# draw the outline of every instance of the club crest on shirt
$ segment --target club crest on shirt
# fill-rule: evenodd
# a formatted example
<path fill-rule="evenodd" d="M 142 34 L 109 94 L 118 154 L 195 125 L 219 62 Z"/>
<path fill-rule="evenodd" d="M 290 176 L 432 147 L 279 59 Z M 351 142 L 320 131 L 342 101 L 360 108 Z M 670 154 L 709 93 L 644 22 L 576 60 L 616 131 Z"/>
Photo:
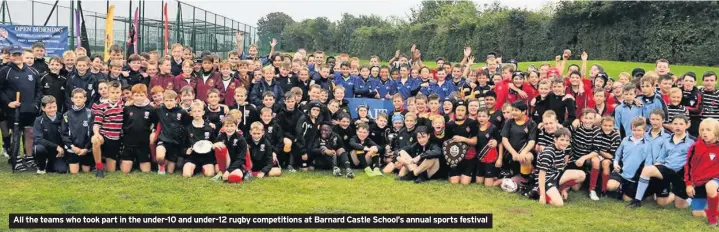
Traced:
<path fill-rule="evenodd" d="M 219 115 L 220 121 L 224 121 L 225 116 L 224 115 L 220 115 L 220 117 Z"/>
<path fill-rule="evenodd" d="M 147 112 L 144 112 L 144 119 L 149 119 L 149 112 L 145 111 Z"/>
<path fill-rule="evenodd" d="M 487 134 L 485 134 L 486 139 L 487 138 L 490 138 L 490 136 L 488 132 Z"/>
<path fill-rule="evenodd" d="M 470 132 L 470 128 L 468 126 L 466 129 L 467 132 Z"/>
<path fill-rule="evenodd" d="M 267 128 L 268 132 L 266 133 L 273 133 L 273 128 L 274 127 L 270 126 Z"/>
<path fill-rule="evenodd" d="M 265 151 L 265 146 L 266 145 L 262 144 L 260 146 L 260 151 Z"/>
<path fill-rule="evenodd" d="M 348 136 L 346 135 L 342 138 L 345 140 L 349 139 L 348 138 Z"/>
<path fill-rule="evenodd" d="M 409 140 L 410 143 L 413 142 L 413 138 L 411 137 Z"/>
<path fill-rule="evenodd" d="M 690 100 L 690 105 L 694 105 L 695 104 L 695 100 Z"/>
<path fill-rule="evenodd" d="M 50 88 L 49 83 L 45 83 L 44 88 L 47 88 L 45 89 Z"/>
<path fill-rule="evenodd" d="M 88 86 L 88 90 L 93 90 L 93 88 L 92 84 L 89 84 Z"/>
<path fill-rule="evenodd" d="M 33 81 L 33 75 L 28 75 L 28 79 L 29 81 Z"/>
<path fill-rule="evenodd" d="M 238 140 L 239 139 L 234 139 L 233 142 L 233 146 L 237 146 Z"/>
<path fill-rule="evenodd" d="M 210 132 L 205 132 L 204 135 L 205 135 L 205 139 L 209 139 L 210 135 Z"/>
<path fill-rule="evenodd" d="M 182 113 L 181 115 L 181 113 L 177 113 L 177 120 L 181 120 Z"/>
<path fill-rule="evenodd" d="M 716 156 L 716 154 L 712 153 L 709 154 L 711 160 L 715 160 L 714 159 Z"/>
<path fill-rule="evenodd" d="M 528 128 L 525 127 L 524 130 L 525 133 L 528 133 Z"/>
<path fill-rule="evenodd" d="M 129 116 L 132 117 L 134 114 L 134 112 L 129 112 Z"/>
<path fill-rule="evenodd" d="M 83 121 L 83 125 L 82 123 L 83 127 L 88 127 L 88 121 Z"/>

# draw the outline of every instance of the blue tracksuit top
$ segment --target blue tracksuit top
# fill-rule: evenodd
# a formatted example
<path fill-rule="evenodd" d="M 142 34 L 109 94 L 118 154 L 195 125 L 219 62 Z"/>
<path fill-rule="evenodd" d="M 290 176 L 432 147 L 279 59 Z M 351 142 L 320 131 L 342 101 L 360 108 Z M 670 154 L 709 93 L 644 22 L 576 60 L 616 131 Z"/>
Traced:
<path fill-rule="evenodd" d="M 382 79 L 378 79 L 373 83 L 376 84 L 372 87 L 375 89 L 379 92 L 380 98 L 380 99 L 391 100 L 393 95 L 397 93 L 397 90 L 396 85 L 394 81 L 389 79 L 384 81 L 380 80 Z M 389 98 L 387 98 L 387 94 L 390 94 Z"/>
<path fill-rule="evenodd" d="M 625 138 L 622 141 L 616 152 L 614 159 L 614 165 L 621 165 L 621 171 L 620 175 L 625 179 L 632 182 L 636 182 L 640 173 L 637 172 L 641 165 L 648 166 L 652 165 L 651 159 L 652 149 L 653 149 L 650 142 L 645 137 L 638 141 L 634 141 L 633 137 L 630 135 Z"/>
<path fill-rule="evenodd" d="M 334 75 L 334 81 L 335 86 L 343 86 L 345 89 L 345 98 L 353 98 L 354 96 L 354 87 L 357 77 L 351 75 L 347 77 L 346 78 L 342 76 L 340 72 L 336 72 Z"/>
<path fill-rule="evenodd" d="M 375 84 L 376 79 L 368 77 L 367 79 L 361 78 L 363 77 L 359 77 L 354 80 L 354 97 L 359 98 L 374 98 L 377 94 L 377 90 L 373 87 L 377 84 Z"/>
<path fill-rule="evenodd" d="M 622 103 L 622 104 L 616 107 L 614 112 L 615 116 L 615 128 L 619 131 L 624 133 L 627 137 L 631 135 L 631 121 L 635 118 L 642 116 L 642 108 L 637 106 L 633 104 Z"/>
<path fill-rule="evenodd" d="M 445 101 L 443 100 L 450 95 L 453 91 L 457 91 L 458 86 L 457 88 L 452 82 L 453 81 L 446 81 L 440 85 L 439 82 L 436 83 L 432 92 L 438 95 L 439 95 L 441 101 Z"/>
<path fill-rule="evenodd" d="M 652 97 L 638 96 L 637 99 L 641 100 L 642 104 L 643 103 L 642 107 L 642 111 L 641 115 L 647 119 L 649 119 L 651 111 L 655 109 L 659 109 L 663 111 L 665 116 L 665 118 L 667 114 L 668 116 L 667 107 L 660 94 L 655 93 Z"/>
<path fill-rule="evenodd" d="M 409 78 L 404 82 L 400 79 L 394 82 L 398 93 L 400 93 L 405 100 L 410 97 L 416 95 L 419 91 L 419 87 L 420 81 L 417 79 L 411 78 Z"/>
<path fill-rule="evenodd" d="M 656 157 L 654 163 L 659 163 L 672 170 L 677 171 L 681 170 L 684 166 L 686 164 L 688 151 L 690 146 L 694 144 L 695 140 L 694 138 L 687 134 L 686 134 L 684 138 L 677 143 L 674 143 L 673 138 L 669 138 L 665 140 L 663 145 L 658 153 L 658 157 Z"/>

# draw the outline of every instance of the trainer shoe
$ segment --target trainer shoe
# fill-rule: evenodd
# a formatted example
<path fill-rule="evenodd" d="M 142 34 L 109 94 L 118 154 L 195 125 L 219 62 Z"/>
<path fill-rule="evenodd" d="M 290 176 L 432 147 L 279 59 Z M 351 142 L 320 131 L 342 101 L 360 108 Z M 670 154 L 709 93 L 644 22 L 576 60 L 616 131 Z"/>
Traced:
<path fill-rule="evenodd" d="M 600 200 L 599 196 L 598 196 L 596 191 L 590 191 L 589 195 L 590 199 L 596 201 Z"/>
<path fill-rule="evenodd" d="M 105 174 L 104 176 L 104 169 L 98 169 L 94 170 L 96 171 L 96 177 L 99 178 L 104 178 Z"/>
<path fill-rule="evenodd" d="M 410 172 L 404 176 L 398 177 L 397 180 L 402 181 L 411 181 L 415 179 L 416 177 L 412 174 L 414 173 Z"/>
<path fill-rule="evenodd" d="M 222 180 L 223 173 L 218 173 L 213 177 L 210 179 L 214 181 L 217 182 Z"/>
<path fill-rule="evenodd" d="M 41 174 L 46 174 L 46 171 L 41 170 L 37 170 L 37 172 L 35 173 L 39 174 L 43 175 Z"/>
<path fill-rule="evenodd" d="M 36 168 L 37 166 L 35 162 L 33 157 L 25 157 L 24 160 L 26 166 L 30 168 Z"/>
<path fill-rule="evenodd" d="M 640 208 L 641 206 L 641 201 L 636 199 L 632 199 L 630 203 L 625 207 L 630 208 Z"/>
<path fill-rule="evenodd" d="M 376 167 L 373 169 L 373 174 L 376 176 L 383 176 L 382 170 L 381 172 L 380 169 Z"/>
<path fill-rule="evenodd" d="M 166 174 L 165 167 L 164 165 L 158 165 L 158 174 L 160 175 L 164 175 Z"/>
<path fill-rule="evenodd" d="M 334 167 L 333 170 L 333 175 L 337 177 L 341 177 L 342 176 L 341 169 L 338 167 Z"/>
<path fill-rule="evenodd" d="M 14 170 L 17 171 L 26 171 L 27 169 L 27 167 L 21 162 L 17 162 L 15 165 Z"/>
<path fill-rule="evenodd" d="M 350 179 L 353 179 L 355 176 L 352 170 L 353 169 L 348 169 L 350 168 L 346 169 L 346 177 Z"/>
<path fill-rule="evenodd" d="M 367 175 L 371 177 L 375 176 L 371 168 L 370 167 L 366 167 L 364 170 L 364 171 Z"/>
<path fill-rule="evenodd" d="M 294 173 L 296 172 L 296 168 L 295 170 L 294 167 L 290 165 L 289 164 L 286 168 L 286 171 L 290 173 Z"/>
<path fill-rule="evenodd" d="M 9 158 L 9 154 L 7 153 L 7 149 L 3 149 L 2 151 L 2 155 L 6 158 Z"/>
<path fill-rule="evenodd" d="M 423 182 L 427 181 L 427 179 L 426 174 L 421 174 L 413 181 L 417 184 L 423 183 Z"/>

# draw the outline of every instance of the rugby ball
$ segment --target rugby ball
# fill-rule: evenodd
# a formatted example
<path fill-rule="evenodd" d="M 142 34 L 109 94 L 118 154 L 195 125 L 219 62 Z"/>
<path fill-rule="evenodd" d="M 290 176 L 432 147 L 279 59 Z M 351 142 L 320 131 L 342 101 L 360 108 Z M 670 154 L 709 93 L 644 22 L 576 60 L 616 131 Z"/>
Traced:
<path fill-rule="evenodd" d="M 503 190 L 506 192 L 516 192 L 518 188 L 518 185 L 512 179 L 508 178 L 503 178 L 500 186 L 502 190 Z"/>

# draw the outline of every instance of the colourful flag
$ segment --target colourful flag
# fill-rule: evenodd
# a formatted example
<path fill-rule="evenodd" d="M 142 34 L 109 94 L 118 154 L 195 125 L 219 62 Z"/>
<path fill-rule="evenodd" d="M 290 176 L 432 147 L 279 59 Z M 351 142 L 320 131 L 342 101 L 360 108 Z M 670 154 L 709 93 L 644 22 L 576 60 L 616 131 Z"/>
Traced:
<path fill-rule="evenodd" d="M 168 55 L 169 53 L 169 26 L 168 11 L 168 7 L 167 3 L 165 3 L 163 12 L 164 18 L 164 23 L 165 35 L 164 40 L 165 50 L 164 48 L 165 53 L 163 54 Z"/>
<path fill-rule="evenodd" d="M 139 7 L 137 7 L 135 12 L 132 26 L 131 31 L 132 38 L 132 42 L 134 49 L 134 54 L 138 54 L 138 38 L 139 18 Z"/>
<path fill-rule="evenodd" d="M 110 5 L 110 6 L 107 13 L 105 29 L 105 39 L 104 56 L 103 56 L 105 61 L 109 61 L 109 50 L 112 45 L 113 45 L 114 41 L 113 37 L 114 15 L 114 5 Z"/>

